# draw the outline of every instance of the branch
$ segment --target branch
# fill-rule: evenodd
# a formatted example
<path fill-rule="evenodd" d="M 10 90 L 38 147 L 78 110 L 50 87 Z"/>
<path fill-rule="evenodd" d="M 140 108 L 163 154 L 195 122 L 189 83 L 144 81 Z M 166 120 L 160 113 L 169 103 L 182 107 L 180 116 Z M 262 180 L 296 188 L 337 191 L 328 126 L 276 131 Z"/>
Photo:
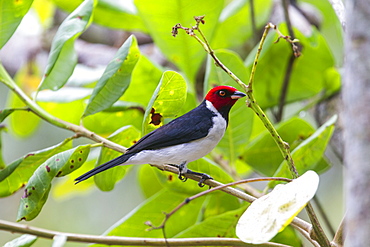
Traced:
<path fill-rule="evenodd" d="M 242 246 L 252 247 L 256 245 L 247 244 L 236 238 L 176 238 L 172 239 L 156 238 L 143 238 L 127 237 L 107 236 L 103 236 L 71 233 L 54 231 L 25 225 L 17 223 L 7 222 L 9 221 L 0 220 L 0 230 L 3 230 L 18 233 L 29 234 L 48 239 L 52 239 L 56 236 L 66 236 L 68 242 L 94 243 L 110 245 L 116 245 L 155 246 L 165 246 L 167 243 L 173 246 Z M 266 243 L 258 246 L 265 247 L 290 247 L 287 245 L 272 243 Z"/>
<path fill-rule="evenodd" d="M 272 137 L 277 144 L 284 158 L 287 162 L 293 178 L 297 178 L 299 175 L 294 164 L 294 162 L 290 152 L 290 148 L 288 143 L 284 142 L 266 115 L 257 103 L 254 97 L 252 88 L 253 88 L 254 77 L 259 57 L 265 40 L 270 29 L 273 28 L 279 35 L 277 42 L 281 39 L 284 39 L 292 45 L 293 53 L 295 56 L 299 56 L 300 52 L 298 46 L 295 44 L 297 40 L 293 40 L 288 36 L 284 35 L 278 30 L 277 26 L 270 23 L 267 24 L 258 47 L 256 55 L 252 66 L 251 73 L 248 85 L 244 84 L 240 79 L 219 60 L 210 46 L 209 43 L 199 27 L 200 23 L 204 24 L 204 16 L 194 17 L 196 25 L 190 28 L 183 27 L 179 24 L 175 25 L 172 30 L 173 36 L 177 36 L 178 29 L 182 29 L 186 31 L 186 33 L 193 37 L 202 45 L 205 50 L 214 60 L 217 66 L 224 70 L 228 75 L 244 89 L 247 95 L 247 106 L 251 108 L 261 120 L 266 128 L 270 133 Z M 324 232 L 310 203 L 308 203 L 306 207 L 309 217 L 312 223 L 313 231 L 309 231 L 311 238 L 316 240 L 324 247 L 329 247 L 330 243 Z M 193 31 L 198 31 L 202 38 L 201 40 Z"/>

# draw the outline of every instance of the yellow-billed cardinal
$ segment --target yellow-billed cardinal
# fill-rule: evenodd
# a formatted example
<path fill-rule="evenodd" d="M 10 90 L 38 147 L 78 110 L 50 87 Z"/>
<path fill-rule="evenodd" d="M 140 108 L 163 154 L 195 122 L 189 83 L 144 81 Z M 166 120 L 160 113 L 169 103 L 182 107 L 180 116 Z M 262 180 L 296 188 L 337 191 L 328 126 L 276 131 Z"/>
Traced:
<path fill-rule="evenodd" d="M 186 180 L 183 174 L 189 173 L 201 176 L 199 184 L 201 187 L 206 179 L 211 179 L 210 175 L 191 171 L 185 166 L 190 162 L 199 159 L 211 152 L 224 135 L 228 122 L 228 116 L 231 108 L 239 98 L 246 96 L 245 94 L 229 86 L 217 86 L 209 91 L 201 104 L 189 112 L 177 118 L 144 136 L 132 146 L 128 148 L 126 153 L 114 159 L 91 170 L 75 179 L 76 184 L 89 178 L 103 171 L 119 165 L 144 164 L 167 164 L 175 166 L 179 168 L 179 179 Z"/>

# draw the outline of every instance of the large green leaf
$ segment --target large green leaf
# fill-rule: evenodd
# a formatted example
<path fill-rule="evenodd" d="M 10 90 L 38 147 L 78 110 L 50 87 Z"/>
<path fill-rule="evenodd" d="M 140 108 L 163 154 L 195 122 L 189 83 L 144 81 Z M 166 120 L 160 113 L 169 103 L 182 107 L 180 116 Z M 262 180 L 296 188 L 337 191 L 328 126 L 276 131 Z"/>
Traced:
<path fill-rule="evenodd" d="M 16 160 L 0 171 L 0 197 L 5 197 L 10 195 L 17 191 L 24 186 L 37 168 L 39 166 L 52 156 L 58 153 L 66 150 L 71 148 L 72 144 L 69 139 L 64 141 L 64 142 L 48 148 L 34 152 L 31 152 Z"/>
<path fill-rule="evenodd" d="M 136 102 L 141 104 L 147 106 L 162 76 L 163 70 L 155 64 L 149 60 L 146 56 L 142 54 L 139 59 L 132 73 L 132 76 L 130 84 L 126 92 L 121 98 L 121 100 L 132 102 Z"/>
<path fill-rule="evenodd" d="M 87 116 L 96 113 L 105 109 L 111 106 L 121 97 L 128 87 L 131 79 L 131 74 L 139 58 L 140 54 L 135 36 L 131 35 L 120 48 L 117 52 L 115 56 L 112 60 L 108 65 L 104 73 L 100 79 L 95 87 L 91 97 L 84 113 L 84 116 Z"/>
<path fill-rule="evenodd" d="M 306 37 L 296 29 L 295 32 L 296 35 L 303 47 L 302 54 L 299 58 L 295 59 L 289 83 L 289 87 L 286 97 L 286 103 L 309 98 L 319 93 L 327 90 L 326 75 L 326 71 L 332 69 L 334 65 L 334 59 L 326 41 L 320 33 L 314 29 L 310 37 Z M 283 81 L 285 75 L 288 62 L 292 53 L 291 45 L 283 40 L 276 44 L 273 43 L 277 40 L 277 35 L 269 35 L 267 38 L 259 59 L 254 81 L 253 90 L 255 97 L 262 108 L 272 107 L 278 104 Z M 251 67 L 255 55 L 256 49 L 250 53 L 246 61 L 249 68 Z M 283 33 L 287 33 L 285 25 L 280 25 L 279 28 Z"/>
<path fill-rule="evenodd" d="M 83 118 L 83 125 L 90 130 L 100 135 L 107 136 L 111 135 L 115 131 L 123 126 L 129 125 L 133 125 L 135 128 L 140 129 L 142 128 L 143 116 L 144 115 L 141 109 L 130 108 L 123 111 L 113 112 L 105 111 L 94 114 Z M 108 108 L 107 110 L 112 109 Z"/>
<path fill-rule="evenodd" d="M 223 9 L 219 19 L 219 24 L 216 29 L 214 37 L 211 44 L 213 49 L 224 48 L 228 48 L 240 46 L 246 43 L 246 42 L 253 34 L 251 18 L 250 1 L 246 0 L 233 0 Z M 254 2 L 254 11 L 255 15 L 256 27 L 259 28 L 266 24 L 270 15 L 271 10 L 273 1 L 269 0 L 260 0 Z M 253 35 L 259 35 L 257 33 Z"/>
<path fill-rule="evenodd" d="M 158 128 L 163 125 L 166 118 L 171 118 L 176 117 L 177 113 L 180 111 L 184 104 L 186 99 L 187 87 L 186 82 L 182 76 L 178 73 L 173 71 L 164 72 L 160 81 L 149 103 L 144 116 L 143 127 L 143 134 L 146 134 L 153 130 Z"/>
<path fill-rule="evenodd" d="M 320 32 L 330 46 L 329 47 L 336 61 L 336 67 L 342 67 L 344 54 L 344 42 L 343 35 L 344 31 L 342 26 L 336 13 L 331 2 L 330 1 L 314 0 L 302 0 L 302 3 L 311 5 L 318 9 L 316 14 L 320 16 Z"/>
<path fill-rule="evenodd" d="M 245 210 L 245 207 L 242 207 L 235 210 L 229 211 L 216 216 L 210 217 L 205 220 L 193 225 L 176 235 L 175 237 L 179 238 L 202 237 L 231 237 L 236 238 L 235 231 L 235 227 L 241 215 Z"/>
<path fill-rule="evenodd" d="M 224 136 L 218 145 L 217 148 L 225 159 L 229 160 L 232 165 L 234 165 L 236 159 L 240 155 L 248 141 L 252 131 L 254 113 L 245 105 L 244 100 L 239 100 L 231 110 L 228 126 Z M 220 68 L 216 66 L 211 58 L 208 58 L 207 63 L 204 87 L 206 92 L 213 87 L 219 85 L 230 85 L 238 87 L 232 78 Z M 227 50 L 220 49 L 215 51 L 216 56 L 218 57 L 225 66 L 232 70 L 235 75 L 244 82 L 248 82 L 249 74 L 246 69 L 241 58 L 234 52 Z"/>
<path fill-rule="evenodd" d="M 122 179 L 125 174 L 128 167 L 130 166 L 117 166 L 107 170 L 94 176 L 95 182 L 98 188 L 103 191 L 109 191 L 113 189 L 116 182 Z M 137 129 L 132 126 L 125 126 L 118 130 L 114 133 L 108 138 L 109 140 L 126 147 L 132 146 L 140 137 L 140 133 Z M 105 147 L 103 147 L 96 165 L 97 166 L 109 161 L 123 154 L 121 153 Z"/>
<path fill-rule="evenodd" d="M 86 0 L 66 18 L 60 26 L 53 40 L 50 53 L 44 75 L 38 90 L 48 89 L 57 90 L 65 84 L 70 76 L 71 76 L 77 62 L 77 55 L 74 49 L 74 40 L 89 26 L 92 19 L 92 13 L 96 0 Z"/>
<path fill-rule="evenodd" d="M 13 34 L 22 20 L 25 14 L 27 13 L 33 2 L 33 0 L 24 0 L 20 1 L 16 0 L 0 0 L 0 33 L 1 31 L 0 40 L 0 49 L 3 47 Z"/>
<path fill-rule="evenodd" d="M 284 159 L 277 145 L 271 136 L 267 131 L 264 131 L 249 144 L 245 151 L 242 155 L 242 159 L 249 165 L 262 174 L 268 176 L 272 176 L 276 171 L 283 160 Z M 294 117 L 282 123 L 276 127 L 278 132 L 283 140 L 289 144 L 292 150 L 300 143 L 314 133 L 314 128 L 308 123 L 304 120 Z"/>
<path fill-rule="evenodd" d="M 173 26 L 179 23 L 187 27 L 193 26 L 195 23 L 193 16 L 206 15 L 206 25 L 201 25 L 201 28 L 208 40 L 211 41 L 219 16 L 224 5 L 224 0 L 218 0 L 189 1 L 175 0 L 171 1 L 161 0 L 154 1 L 150 0 L 135 0 L 135 4 L 151 36 L 164 55 L 172 62 L 178 66 L 185 74 L 188 79 L 193 82 L 196 74 L 206 54 L 201 45 L 193 38 L 181 31 L 177 38 L 172 37 L 171 32 Z"/>
<path fill-rule="evenodd" d="M 79 167 L 85 162 L 90 151 L 90 145 L 83 146 L 80 146 L 54 155 L 37 168 L 29 180 L 25 188 L 24 193 L 21 199 L 17 217 L 17 221 L 26 220 L 28 221 L 34 219 L 40 212 L 48 197 L 51 187 L 51 181 L 63 170 L 70 169 L 70 172 Z"/>
<path fill-rule="evenodd" d="M 334 131 L 335 125 L 337 119 L 336 115 L 331 118 L 318 129 L 308 138 L 301 143 L 295 148 L 291 154 L 298 172 L 300 174 L 302 174 L 309 170 L 315 170 L 316 172 L 316 167 L 322 162 L 322 158 L 332 135 Z M 292 177 L 288 167 L 286 160 L 283 161 L 274 175 L 274 176 L 281 177 Z M 320 171 L 324 168 L 320 167 Z"/>
<path fill-rule="evenodd" d="M 153 237 L 162 238 L 163 234 L 161 230 L 146 231 L 149 227 L 145 223 L 149 221 L 154 225 L 157 226 L 164 220 L 165 214 L 162 212 L 170 212 L 187 198 L 185 195 L 180 194 L 164 189 L 148 199 L 119 221 L 107 231 L 106 235 L 113 236 L 142 237 Z M 177 212 L 167 221 L 165 229 L 167 237 L 172 237 L 190 227 L 197 221 L 197 217 L 204 201 L 204 197 L 195 200 L 186 205 Z M 96 246 L 104 246 L 102 245 L 93 245 Z"/>
<path fill-rule="evenodd" d="M 94 10 L 94 17 L 93 19 L 94 23 L 110 28 L 119 29 L 123 29 L 129 31 L 139 31 L 146 32 L 142 19 L 137 15 L 137 11 L 135 7 L 131 1 L 102 0 L 100 0 Z M 52 0 L 57 6 L 66 11 L 70 12 L 78 6 L 83 0 Z"/>

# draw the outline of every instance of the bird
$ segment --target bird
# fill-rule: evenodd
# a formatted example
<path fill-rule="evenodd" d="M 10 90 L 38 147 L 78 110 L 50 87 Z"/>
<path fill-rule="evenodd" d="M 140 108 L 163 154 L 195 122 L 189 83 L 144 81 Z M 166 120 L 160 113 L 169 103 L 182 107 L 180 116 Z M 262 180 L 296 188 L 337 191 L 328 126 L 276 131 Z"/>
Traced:
<path fill-rule="evenodd" d="M 207 94 L 202 102 L 195 108 L 183 115 L 156 129 L 139 139 L 135 144 L 128 148 L 126 152 L 118 157 L 98 166 L 75 179 L 75 185 L 101 172 L 119 165 L 159 164 L 165 164 L 177 167 L 179 171 L 178 176 L 180 180 L 186 181 L 185 174 L 193 174 L 201 177 L 198 185 L 202 187 L 205 180 L 213 178 L 205 173 L 195 172 L 187 168 L 187 163 L 200 159 L 212 151 L 222 138 L 226 130 L 228 123 L 230 110 L 237 100 L 247 95 L 233 87 L 222 85 L 212 88 Z"/>

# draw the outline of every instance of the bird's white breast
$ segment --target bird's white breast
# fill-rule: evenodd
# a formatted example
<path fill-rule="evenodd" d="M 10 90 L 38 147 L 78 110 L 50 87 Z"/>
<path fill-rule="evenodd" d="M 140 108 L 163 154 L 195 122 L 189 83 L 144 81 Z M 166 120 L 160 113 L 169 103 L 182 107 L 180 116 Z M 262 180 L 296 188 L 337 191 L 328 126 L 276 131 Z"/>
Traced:
<path fill-rule="evenodd" d="M 225 132 L 227 125 L 226 121 L 210 102 L 206 101 L 207 107 L 211 111 L 216 115 L 212 117 L 213 125 L 210 130 L 207 136 L 197 140 L 190 142 L 155 150 L 146 150 L 142 151 L 135 155 L 130 158 L 125 164 L 174 164 L 178 165 L 184 163 L 188 163 L 195 160 L 199 159 L 203 157 L 213 150 L 223 136 Z"/>

